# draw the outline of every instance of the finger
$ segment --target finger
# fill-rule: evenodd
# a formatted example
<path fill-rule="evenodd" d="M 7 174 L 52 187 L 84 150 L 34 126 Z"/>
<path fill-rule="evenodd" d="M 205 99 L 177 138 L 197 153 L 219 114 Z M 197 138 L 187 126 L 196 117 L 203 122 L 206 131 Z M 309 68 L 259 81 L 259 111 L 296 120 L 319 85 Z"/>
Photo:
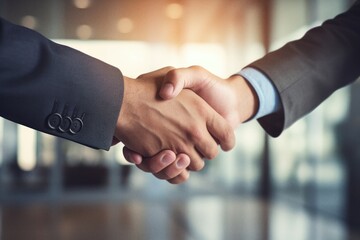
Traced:
<path fill-rule="evenodd" d="M 201 89 L 205 86 L 210 82 L 210 76 L 214 76 L 203 68 L 199 66 L 192 66 L 187 68 L 182 68 L 170 70 L 166 75 L 159 93 L 160 97 L 164 99 L 170 99 L 176 96 L 185 88 L 190 89 L 195 92 Z"/>
<path fill-rule="evenodd" d="M 138 167 L 144 171 L 153 173 L 157 173 L 176 161 L 176 157 L 175 153 L 169 150 L 164 150 L 152 157 L 148 158 L 144 158 L 141 164 L 137 165 Z"/>
<path fill-rule="evenodd" d="M 194 149 L 195 150 L 189 153 L 188 154 L 189 158 L 190 156 L 191 161 L 188 167 L 189 170 L 194 171 L 199 171 L 204 168 L 205 164 L 202 156 Z"/>
<path fill-rule="evenodd" d="M 176 160 L 164 169 L 163 170 L 156 173 L 154 173 L 154 176 L 160 179 L 169 180 L 176 177 L 176 176 L 180 175 L 183 171 L 188 171 L 185 169 L 189 166 L 190 162 L 190 158 L 185 154 L 179 154 L 176 158 Z"/>
<path fill-rule="evenodd" d="M 146 172 L 150 173 L 150 170 L 149 170 L 147 165 L 143 163 L 137 165 L 135 166 L 144 172 Z"/>
<path fill-rule="evenodd" d="M 192 132 L 192 139 L 191 139 L 195 144 L 195 148 L 200 155 L 204 158 L 208 159 L 212 159 L 216 157 L 217 156 L 219 151 L 218 148 L 218 144 L 211 134 L 208 131 L 208 129 L 204 129 L 195 128 Z"/>
<path fill-rule="evenodd" d="M 220 145 L 221 147 L 224 151 L 228 151 L 232 149 L 235 145 L 235 136 L 234 131 L 230 124 L 221 116 L 217 113 L 216 112 L 208 119 L 207 124 L 208 132 L 215 138 Z"/>
<path fill-rule="evenodd" d="M 125 146 L 123 148 L 123 155 L 126 160 L 130 163 L 138 164 L 142 164 L 141 163 L 143 159 L 141 155 L 131 150 Z"/>
<path fill-rule="evenodd" d="M 163 76 L 169 72 L 170 71 L 174 69 L 174 67 L 173 67 L 167 66 L 169 67 L 165 67 L 154 71 L 139 75 L 137 78 L 138 79 L 149 78 L 153 79 L 151 78 L 157 78 Z"/>
<path fill-rule="evenodd" d="M 167 181 L 172 184 L 179 184 L 184 182 L 188 180 L 190 176 L 190 172 L 188 171 L 185 171 L 181 172 L 181 174 L 177 176 L 172 179 L 168 180 Z"/>

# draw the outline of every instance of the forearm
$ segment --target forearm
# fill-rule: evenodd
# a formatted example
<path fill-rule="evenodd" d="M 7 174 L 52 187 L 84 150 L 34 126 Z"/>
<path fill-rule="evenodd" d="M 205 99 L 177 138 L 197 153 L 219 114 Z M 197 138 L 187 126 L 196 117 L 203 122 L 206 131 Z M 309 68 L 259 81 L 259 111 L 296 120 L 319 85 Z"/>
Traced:
<path fill-rule="evenodd" d="M 1 41 L 0 48 L 0 115 L 8 119 L 43 132 L 68 139 L 90 147 L 108 149 L 110 146 L 122 100 L 123 90 L 123 82 L 121 73 L 118 69 L 70 48 L 56 44 L 35 32 L 0 20 Z M 70 126 L 65 126 L 49 125 L 49 118 L 55 111 L 64 118 L 71 119 L 81 118 L 83 125 L 78 132 L 70 132 Z"/>
<path fill-rule="evenodd" d="M 360 73 L 360 69 L 358 65 L 360 61 L 360 4 L 359 1 L 348 11 L 331 20 L 327 21 L 321 26 L 313 29 L 306 33 L 304 37 L 296 41 L 290 42 L 280 49 L 273 52 L 267 55 L 263 58 L 249 65 L 259 70 L 265 74 L 273 83 L 280 95 L 283 111 L 275 113 L 258 120 L 269 134 L 276 136 L 280 135 L 283 130 L 291 125 L 291 124 L 311 111 L 336 90 L 356 80 Z"/>

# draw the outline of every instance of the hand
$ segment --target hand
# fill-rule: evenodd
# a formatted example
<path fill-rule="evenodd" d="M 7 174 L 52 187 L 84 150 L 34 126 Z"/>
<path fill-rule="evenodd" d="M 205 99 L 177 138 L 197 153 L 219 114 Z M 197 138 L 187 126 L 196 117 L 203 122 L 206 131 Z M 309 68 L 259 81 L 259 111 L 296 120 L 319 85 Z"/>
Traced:
<path fill-rule="evenodd" d="M 136 164 L 137 167 L 143 171 L 152 173 L 157 178 L 166 180 L 170 183 L 174 184 L 178 184 L 186 181 L 189 177 L 190 172 L 187 169 L 190 163 L 190 158 L 185 154 L 179 154 L 177 155 L 173 152 L 169 150 L 164 150 L 160 153 L 150 158 L 143 158 L 138 154 L 124 147 L 123 152 L 125 159 L 131 159 L 140 157 L 139 159 L 141 164 Z"/>
<path fill-rule="evenodd" d="M 257 95 L 247 81 L 239 75 L 234 75 L 226 79 L 222 79 L 216 76 L 199 66 L 191 66 L 193 67 L 172 70 L 167 73 L 163 82 L 159 95 L 165 99 L 170 99 L 178 95 L 182 89 L 187 88 L 191 89 L 201 97 L 230 123 L 234 128 L 254 115 L 258 107 L 258 102 Z M 165 152 L 162 152 L 150 159 L 144 159 L 138 154 L 127 149 L 124 149 L 127 153 L 127 160 L 136 163 L 140 168 L 149 162 L 153 163 L 153 167 L 160 175 L 163 166 L 158 160 L 164 156 Z M 178 183 L 187 180 L 180 173 L 179 178 L 167 179 L 170 181 L 175 181 Z M 173 165 L 169 166 L 165 166 L 167 171 L 175 172 Z M 173 157 L 173 161 L 176 161 L 175 157 Z"/>
<path fill-rule="evenodd" d="M 191 158 L 191 162 L 188 169 L 195 170 L 199 170 L 203 168 L 204 164 L 202 158 L 213 159 L 218 153 L 217 143 L 219 143 L 224 150 L 230 150 L 234 145 L 235 139 L 233 130 L 229 124 L 203 100 L 191 91 L 187 90 L 181 92 L 177 97 L 167 101 L 163 101 L 157 97 L 157 91 L 165 75 L 170 69 L 166 68 L 148 74 L 142 75 L 137 79 L 124 78 L 124 96 L 122 105 L 116 127 L 115 134 L 116 140 L 123 142 L 128 149 L 139 153 L 143 156 L 148 157 L 152 156 L 165 149 L 170 150 L 176 154 L 184 153 Z"/>
<path fill-rule="evenodd" d="M 184 89 L 190 89 L 202 98 L 216 111 L 222 116 L 235 128 L 241 123 L 249 119 L 254 115 L 258 108 L 258 101 L 257 96 L 249 83 L 240 75 L 234 75 L 226 79 L 223 79 L 211 73 L 205 69 L 199 66 L 192 66 L 188 68 L 174 69 L 167 73 L 161 87 L 159 94 L 163 99 L 170 99 L 175 97 Z"/>

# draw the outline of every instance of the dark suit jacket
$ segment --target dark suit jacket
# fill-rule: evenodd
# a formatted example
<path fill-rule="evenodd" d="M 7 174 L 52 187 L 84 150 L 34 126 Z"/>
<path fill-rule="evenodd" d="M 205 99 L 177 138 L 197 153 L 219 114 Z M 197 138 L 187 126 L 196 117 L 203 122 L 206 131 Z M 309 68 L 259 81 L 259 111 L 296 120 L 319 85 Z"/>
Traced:
<path fill-rule="evenodd" d="M 348 11 L 332 19 L 325 22 L 321 26 L 308 31 L 304 37 L 299 40 L 291 42 L 278 50 L 270 53 L 261 59 L 249 65 L 259 70 L 271 79 L 279 94 L 283 108 L 282 112 L 276 113 L 259 119 L 259 122 L 270 135 L 275 136 L 280 135 L 283 130 L 300 118 L 311 111 L 335 91 L 340 88 L 356 80 L 360 75 L 360 1 L 357 1 Z"/>
<path fill-rule="evenodd" d="M 10 23 L 0 18 L 0 116 L 15 122 L 43 132 L 71 140 L 94 148 L 109 149 L 119 113 L 123 95 L 123 81 L 121 73 L 118 69 L 73 49 L 55 43 L 33 31 Z"/>

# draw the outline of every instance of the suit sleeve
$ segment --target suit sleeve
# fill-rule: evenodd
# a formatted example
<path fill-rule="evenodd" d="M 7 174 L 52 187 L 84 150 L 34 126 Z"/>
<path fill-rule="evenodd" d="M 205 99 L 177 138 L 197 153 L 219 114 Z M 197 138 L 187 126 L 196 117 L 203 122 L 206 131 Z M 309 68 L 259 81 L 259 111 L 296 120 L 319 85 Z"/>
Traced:
<path fill-rule="evenodd" d="M 116 68 L 71 48 L 54 43 L 36 32 L 10 23 L 0 18 L 0 115 L 7 119 L 45 133 L 60 137 L 97 149 L 109 149 L 111 144 L 123 97 L 123 80 L 121 72 Z"/>
<path fill-rule="evenodd" d="M 310 112 L 335 91 L 340 88 L 356 80 L 360 73 L 360 1 L 357 1 L 348 11 L 332 19 L 325 22 L 320 26 L 309 31 L 301 39 L 288 43 L 283 47 L 269 54 L 250 65 L 263 73 L 271 80 L 278 91 L 283 108 L 283 111 L 272 114 L 259 119 L 261 126 L 273 137 L 279 136 L 284 129 L 288 127 L 297 120 Z"/>

